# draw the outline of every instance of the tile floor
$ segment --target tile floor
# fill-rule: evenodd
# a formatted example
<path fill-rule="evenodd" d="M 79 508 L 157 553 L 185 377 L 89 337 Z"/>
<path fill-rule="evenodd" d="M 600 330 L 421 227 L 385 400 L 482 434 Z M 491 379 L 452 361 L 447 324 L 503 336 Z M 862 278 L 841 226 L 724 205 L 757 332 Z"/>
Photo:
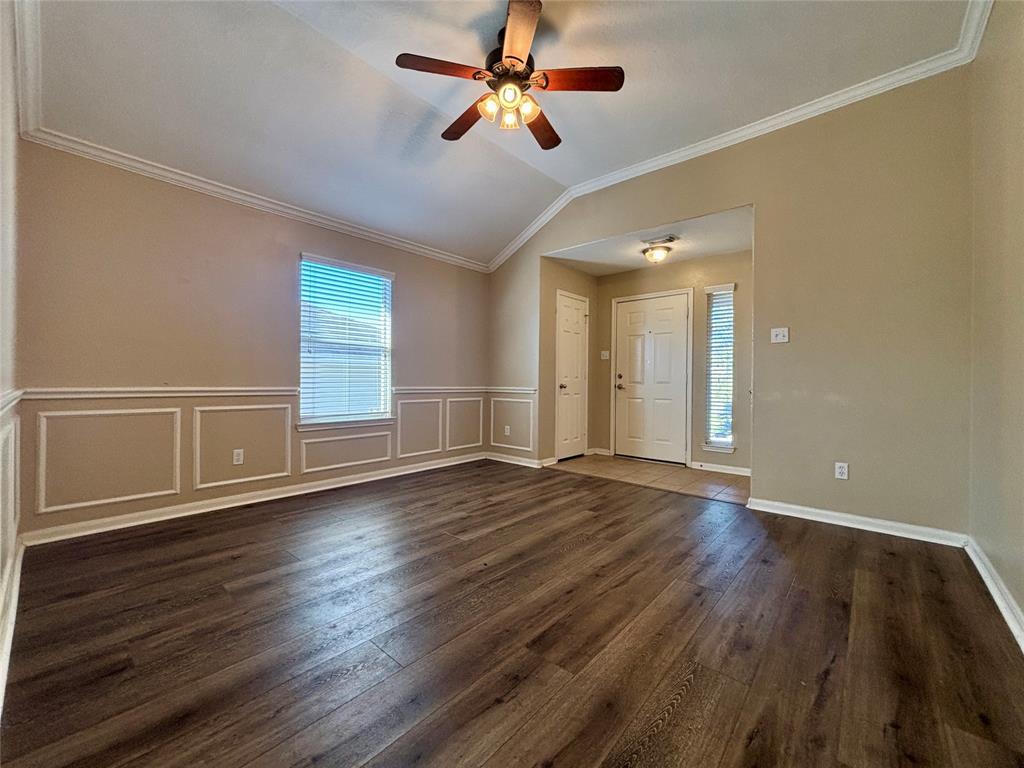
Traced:
<path fill-rule="evenodd" d="M 707 498 L 712 498 L 745 505 L 749 497 L 750 477 L 699 470 L 675 464 L 653 462 L 616 456 L 604 456 L 595 454 L 561 461 L 552 466 L 553 469 L 619 480 L 625 482 Z"/>

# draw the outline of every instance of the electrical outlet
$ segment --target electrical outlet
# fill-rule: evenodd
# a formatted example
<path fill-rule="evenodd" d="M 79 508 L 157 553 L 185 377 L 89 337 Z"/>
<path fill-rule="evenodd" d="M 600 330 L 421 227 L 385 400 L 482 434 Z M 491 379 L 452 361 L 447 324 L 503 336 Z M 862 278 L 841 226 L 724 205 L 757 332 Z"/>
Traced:
<path fill-rule="evenodd" d="M 787 327 L 771 328 L 771 344 L 782 343 L 789 343 L 789 328 Z"/>
<path fill-rule="evenodd" d="M 509 425 L 505 425 L 504 428 L 504 435 L 506 436 L 510 436 L 511 431 Z"/>
<path fill-rule="evenodd" d="M 849 480 L 849 472 L 848 463 L 844 462 L 835 462 L 835 479 L 844 480 Z"/>
<path fill-rule="evenodd" d="M 233 449 L 233 465 L 242 465 L 244 462 L 244 449 Z"/>

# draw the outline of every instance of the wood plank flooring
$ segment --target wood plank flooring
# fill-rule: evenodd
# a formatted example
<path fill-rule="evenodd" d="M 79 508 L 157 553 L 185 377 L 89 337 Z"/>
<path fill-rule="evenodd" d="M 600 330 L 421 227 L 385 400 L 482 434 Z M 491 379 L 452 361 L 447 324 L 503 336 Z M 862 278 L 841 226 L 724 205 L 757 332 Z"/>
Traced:
<path fill-rule="evenodd" d="M 578 474 L 481 462 L 34 548 L 27 550 L 0 745 L 4 766 L 287 768 L 291 766 L 548 766 L 964 766 L 1024 766 L 1024 658 L 965 554 L 957 549 L 754 512 L 743 506 Z"/>

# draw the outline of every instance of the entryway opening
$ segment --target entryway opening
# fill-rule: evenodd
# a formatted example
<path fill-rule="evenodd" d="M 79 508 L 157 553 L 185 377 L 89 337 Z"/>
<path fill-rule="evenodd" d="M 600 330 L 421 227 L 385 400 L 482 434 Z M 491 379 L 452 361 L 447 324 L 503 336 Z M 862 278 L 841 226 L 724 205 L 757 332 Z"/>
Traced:
<path fill-rule="evenodd" d="M 555 289 L 557 337 L 555 341 L 556 400 L 555 457 L 561 462 L 574 457 L 575 469 L 591 468 L 612 474 L 658 479 L 677 490 L 701 483 L 731 497 L 749 493 L 752 412 L 753 206 L 745 206 L 567 248 L 546 255 L 553 265 L 547 272 Z M 698 477 L 692 470 L 712 472 L 716 477 Z"/>

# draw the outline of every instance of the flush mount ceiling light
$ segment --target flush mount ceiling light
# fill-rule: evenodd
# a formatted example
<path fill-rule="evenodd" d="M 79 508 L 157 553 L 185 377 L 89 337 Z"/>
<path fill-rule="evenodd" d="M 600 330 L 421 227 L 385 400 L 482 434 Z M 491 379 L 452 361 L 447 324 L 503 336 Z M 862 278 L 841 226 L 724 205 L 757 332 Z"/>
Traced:
<path fill-rule="evenodd" d="M 403 52 L 396 58 L 396 65 L 402 68 L 484 82 L 492 92 L 481 97 L 442 133 L 444 139 L 454 141 L 462 137 L 481 117 L 490 122 L 497 121 L 500 129 L 517 130 L 521 123 L 526 125 L 543 150 L 552 149 L 562 142 L 536 100 L 525 92 L 532 88 L 548 91 L 618 91 L 624 83 L 624 71 L 619 67 L 587 67 L 541 70 L 536 69 L 531 50 L 542 7 L 540 0 L 509 0 L 506 25 L 498 34 L 498 47 L 488 55 L 483 69 Z"/>
<path fill-rule="evenodd" d="M 665 260 L 671 251 L 671 249 L 665 246 L 654 246 L 643 249 L 643 254 L 649 262 L 656 264 Z"/>
<path fill-rule="evenodd" d="M 676 235 L 667 235 L 660 238 L 644 241 L 648 247 L 644 248 L 642 252 L 647 261 L 653 264 L 657 264 L 663 262 L 667 257 L 671 251 L 667 244 L 674 242 L 678 239 Z"/>

